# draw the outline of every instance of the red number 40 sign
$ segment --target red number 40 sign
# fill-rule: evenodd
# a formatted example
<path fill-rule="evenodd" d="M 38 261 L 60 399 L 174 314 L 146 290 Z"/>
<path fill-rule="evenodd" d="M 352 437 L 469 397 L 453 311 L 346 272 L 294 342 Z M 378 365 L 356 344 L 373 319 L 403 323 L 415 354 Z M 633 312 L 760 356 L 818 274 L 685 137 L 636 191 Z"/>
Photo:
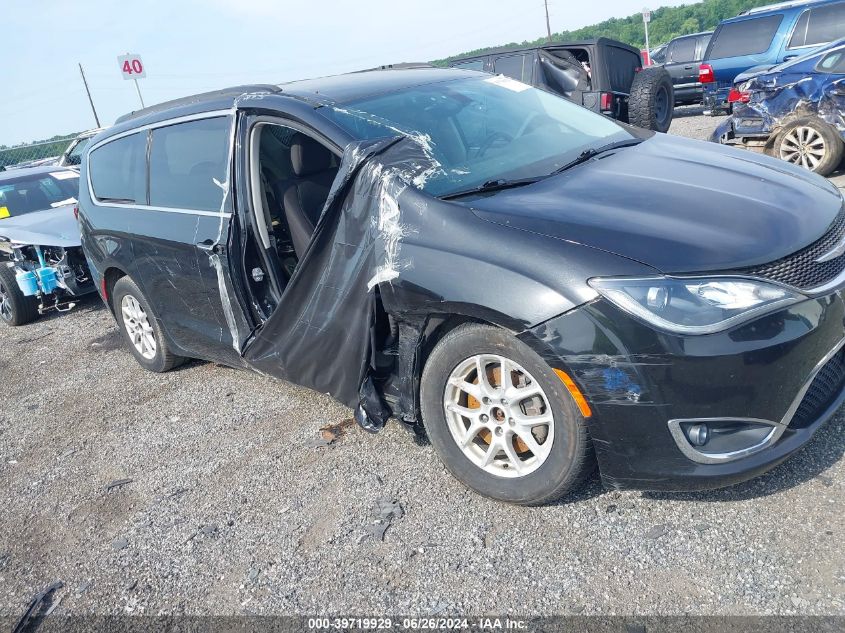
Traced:
<path fill-rule="evenodd" d="M 118 60 L 122 75 L 124 79 L 138 79 L 146 77 L 146 71 L 140 56 L 136 54 L 127 54 L 118 57 Z"/>

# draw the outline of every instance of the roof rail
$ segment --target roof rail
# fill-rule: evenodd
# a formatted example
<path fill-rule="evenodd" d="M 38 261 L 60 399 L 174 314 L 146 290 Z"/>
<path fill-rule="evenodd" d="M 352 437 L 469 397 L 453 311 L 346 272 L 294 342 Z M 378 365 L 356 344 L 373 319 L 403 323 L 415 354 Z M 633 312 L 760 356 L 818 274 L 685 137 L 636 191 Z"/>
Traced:
<path fill-rule="evenodd" d="M 252 84 L 236 86 L 219 90 L 202 93 L 160 103 L 123 115 L 116 119 L 115 124 L 122 123 L 146 115 L 171 109 L 175 107 L 230 97 L 236 97 L 246 93 L 259 92 L 276 93 L 281 91 L 280 86 L 267 84 Z"/>
<path fill-rule="evenodd" d="M 788 1 L 750 8 L 738 14 L 740 16 L 748 15 L 775 10 L 788 8 L 810 4 L 818 3 L 821 0 L 788 0 Z"/>
<path fill-rule="evenodd" d="M 402 62 L 400 63 L 388 64 L 353 72 L 365 72 L 383 70 L 393 70 L 423 68 L 434 68 L 432 64 L 425 62 Z"/>

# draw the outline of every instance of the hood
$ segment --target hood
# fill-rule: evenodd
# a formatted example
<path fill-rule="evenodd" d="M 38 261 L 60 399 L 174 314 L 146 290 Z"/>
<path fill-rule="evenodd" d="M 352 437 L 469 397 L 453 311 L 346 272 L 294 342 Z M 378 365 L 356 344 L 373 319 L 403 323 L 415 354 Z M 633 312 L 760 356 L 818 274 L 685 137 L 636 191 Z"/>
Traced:
<path fill-rule="evenodd" d="M 823 236 L 843 205 L 838 190 L 821 177 L 778 160 L 719 145 L 658 134 L 648 140 L 527 186 L 462 200 L 477 216 L 492 222 L 597 248 L 652 266 L 665 273 L 686 273 L 728 270 L 767 263 L 794 252 Z"/>
<path fill-rule="evenodd" d="M 20 216 L 0 219 L 0 238 L 5 238 L 12 242 L 30 245 L 71 247 L 80 246 L 80 229 L 72 211 L 75 205 L 71 204 L 42 211 L 28 213 Z"/>

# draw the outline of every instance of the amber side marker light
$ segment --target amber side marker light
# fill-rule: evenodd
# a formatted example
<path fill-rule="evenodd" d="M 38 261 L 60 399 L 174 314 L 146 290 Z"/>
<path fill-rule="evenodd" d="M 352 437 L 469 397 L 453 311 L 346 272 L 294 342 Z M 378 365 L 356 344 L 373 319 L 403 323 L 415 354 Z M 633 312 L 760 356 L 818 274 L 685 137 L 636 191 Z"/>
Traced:
<path fill-rule="evenodd" d="M 592 411 L 587 401 L 575 383 L 568 374 L 561 370 L 554 367 L 554 371 L 572 396 L 582 415 L 586 418 L 592 417 Z"/>

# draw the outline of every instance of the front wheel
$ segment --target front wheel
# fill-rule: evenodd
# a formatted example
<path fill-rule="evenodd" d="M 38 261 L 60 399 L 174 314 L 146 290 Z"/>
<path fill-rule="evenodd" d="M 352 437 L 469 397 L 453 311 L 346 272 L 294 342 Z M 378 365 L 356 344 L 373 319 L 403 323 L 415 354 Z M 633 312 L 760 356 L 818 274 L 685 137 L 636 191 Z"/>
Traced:
<path fill-rule="evenodd" d="M 19 326 L 29 323 L 38 317 L 38 301 L 33 297 L 25 296 L 21 291 L 17 283 L 14 270 L 0 260 L 0 319 L 4 323 L 11 326 Z"/>
<path fill-rule="evenodd" d="M 581 482 L 595 464 L 585 421 L 553 369 L 532 349 L 503 330 L 483 325 L 469 324 L 455 329 L 440 341 L 427 360 L 421 382 L 421 405 L 424 426 L 436 452 L 454 476 L 477 493 L 499 500 L 525 505 L 537 505 L 556 500 Z"/>
<path fill-rule="evenodd" d="M 160 323 L 151 310 L 149 303 L 135 283 L 126 275 L 119 279 L 113 288 L 112 295 L 113 308 L 118 325 L 134 357 L 143 368 L 155 372 L 165 372 L 182 363 L 185 359 L 172 353 L 163 334 Z"/>
<path fill-rule="evenodd" d="M 776 137 L 773 147 L 773 154 L 781 159 L 819 174 L 825 176 L 834 171 L 842 161 L 843 153 L 843 142 L 836 130 L 822 121 L 812 118 L 801 118 L 786 125 Z"/>

